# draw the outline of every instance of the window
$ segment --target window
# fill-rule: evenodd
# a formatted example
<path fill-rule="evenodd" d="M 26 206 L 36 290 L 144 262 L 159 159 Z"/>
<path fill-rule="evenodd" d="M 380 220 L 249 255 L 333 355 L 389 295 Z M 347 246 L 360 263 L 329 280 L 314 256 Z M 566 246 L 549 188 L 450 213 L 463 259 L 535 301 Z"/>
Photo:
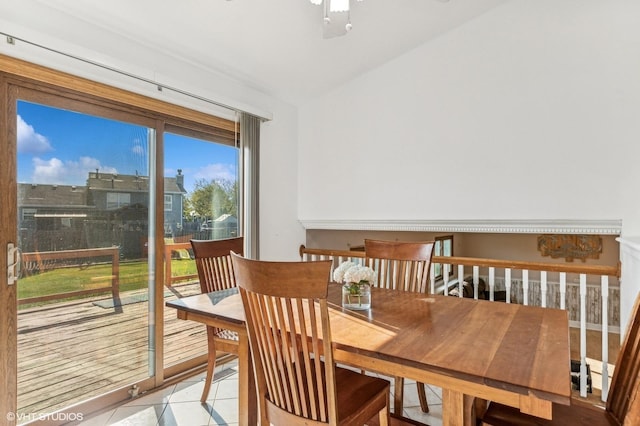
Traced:
<path fill-rule="evenodd" d="M 34 217 L 38 210 L 29 208 L 25 208 L 23 209 L 22 210 L 22 220 L 25 221 L 34 220 Z"/>
<path fill-rule="evenodd" d="M 173 209 L 172 203 L 173 199 L 172 195 L 166 195 L 165 193 L 164 198 L 164 211 L 172 211 Z"/>
<path fill-rule="evenodd" d="M 129 206 L 131 203 L 131 194 L 127 193 L 107 193 L 106 202 L 106 206 L 107 210 L 112 210 L 120 208 L 125 206 Z"/>
<path fill-rule="evenodd" d="M 435 237 L 434 256 L 440 256 L 453 257 L 453 235 Z M 439 263 L 434 263 L 435 280 L 443 279 L 443 264 Z M 453 275 L 453 271 L 449 269 L 449 275 Z"/>

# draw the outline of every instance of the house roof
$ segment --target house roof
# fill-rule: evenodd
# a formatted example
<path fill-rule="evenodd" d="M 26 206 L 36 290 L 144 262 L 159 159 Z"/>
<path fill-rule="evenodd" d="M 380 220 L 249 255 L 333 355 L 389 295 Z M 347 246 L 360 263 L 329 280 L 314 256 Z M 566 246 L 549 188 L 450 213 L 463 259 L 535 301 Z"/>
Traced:
<path fill-rule="evenodd" d="M 97 172 L 90 172 L 88 177 L 87 184 L 90 190 L 101 190 L 115 192 L 148 192 L 149 188 L 149 179 L 147 176 L 133 175 L 126 175 Z M 179 185 L 175 177 L 164 177 L 164 193 L 185 193 L 186 191 Z"/>
<path fill-rule="evenodd" d="M 71 207 L 88 208 L 86 201 L 87 190 L 86 186 L 56 185 L 18 183 L 18 198 L 22 207 L 48 207 L 52 208 L 61 207 L 67 208 Z"/>
<path fill-rule="evenodd" d="M 131 175 L 119 175 L 90 172 L 87 186 L 22 183 L 18 183 L 18 196 L 22 207 L 75 208 L 95 208 L 87 204 L 87 195 L 90 190 L 122 192 L 147 192 L 149 188 L 147 177 Z M 166 177 L 165 182 L 165 193 L 175 193 L 182 194 L 187 192 L 176 178 Z"/>

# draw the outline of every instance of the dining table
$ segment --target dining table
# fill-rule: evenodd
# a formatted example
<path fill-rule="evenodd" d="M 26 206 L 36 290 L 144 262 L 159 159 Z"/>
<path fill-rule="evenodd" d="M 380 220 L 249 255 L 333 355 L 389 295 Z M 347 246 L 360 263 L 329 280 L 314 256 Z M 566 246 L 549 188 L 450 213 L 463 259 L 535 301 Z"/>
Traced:
<path fill-rule="evenodd" d="M 552 403 L 570 405 L 571 392 L 568 312 L 564 310 L 507 303 L 375 288 L 371 290 L 371 308 L 366 310 L 349 310 L 341 307 L 342 289 L 340 284 L 330 283 L 328 287 L 328 299 L 334 358 L 336 362 L 393 377 L 402 377 L 442 388 L 442 423 L 449 426 L 470 425 L 475 421 L 469 413 L 474 400 L 494 401 L 517 408 L 522 412 L 546 419 L 552 419 Z M 239 424 L 244 425 L 257 424 L 256 393 L 242 302 L 236 288 L 217 292 L 190 296 L 166 302 L 166 306 L 176 309 L 178 318 L 236 331 L 239 335 Z"/>

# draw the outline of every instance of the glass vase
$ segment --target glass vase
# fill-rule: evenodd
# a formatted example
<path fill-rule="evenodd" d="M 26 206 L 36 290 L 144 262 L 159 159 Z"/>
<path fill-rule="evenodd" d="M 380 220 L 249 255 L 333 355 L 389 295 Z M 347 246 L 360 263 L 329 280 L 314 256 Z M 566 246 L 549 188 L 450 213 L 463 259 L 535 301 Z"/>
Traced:
<path fill-rule="evenodd" d="M 347 309 L 354 310 L 366 310 L 371 308 L 371 288 L 369 283 L 349 283 L 342 286 L 342 306 Z"/>

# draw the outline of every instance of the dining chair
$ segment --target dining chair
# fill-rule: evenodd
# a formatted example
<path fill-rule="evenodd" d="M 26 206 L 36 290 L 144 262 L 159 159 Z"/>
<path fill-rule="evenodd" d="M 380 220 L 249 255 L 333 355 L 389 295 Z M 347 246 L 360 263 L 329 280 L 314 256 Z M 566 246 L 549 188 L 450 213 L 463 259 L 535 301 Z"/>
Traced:
<path fill-rule="evenodd" d="M 217 240 L 190 240 L 193 251 L 202 294 L 236 287 L 234 272 L 230 256 L 231 252 L 244 253 L 244 237 L 227 239 Z M 206 378 L 201 400 L 204 404 L 208 396 L 216 363 L 217 351 L 238 354 L 238 338 L 237 333 L 227 330 L 208 326 L 206 327 L 208 346 L 208 360 Z"/>
<path fill-rule="evenodd" d="M 363 375 L 351 370 L 338 367 L 334 363 L 327 298 L 329 273 L 332 261 L 304 262 L 269 262 L 247 259 L 232 253 L 234 269 L 245 312 L 247 329 L 256 379 L 260 425 L 362 425 L 374 417 L 383 426 L 389 425 L 390 383 L 384 379 Z"/>
<path fill-rule="evenodd" d="M 365 239 L 364 244 L 367 264 L 377 271 L 377 285 L 382 288 L 423 293 L 428 293 L 430 268 L 434 245 L 434 241 L 418 242 L 392 241 Z M 395 415 L 401 415 L 403 408 L 403 399 L 404 377 L 395 377 L 394 410 Z M 421 410 L 425 413 L 430 412 L 426 396 L 426 389 L 423 383 L 417 382 L 417 389 Z"/>
<path fill-rule="evenodd" d="M 552 420 L 547 420 L 521 413 L 518 409 L 494 402 L 490 403 L 488 408 L 482 417 L 482 425 L 501 426 L 511 425 L 518 426 L 549 425 L 587 425 L 591 426 L 604 425 L 640 425 L 640 295 L 636 300 L 630 322 L 618 356 L 606 403 L 605 408 L 595 406 L 590 403 L 572 398 L 569 406 L 557 404 L 552 404 Z M 567 376 L 567 387 L 570 381 Z"/>

